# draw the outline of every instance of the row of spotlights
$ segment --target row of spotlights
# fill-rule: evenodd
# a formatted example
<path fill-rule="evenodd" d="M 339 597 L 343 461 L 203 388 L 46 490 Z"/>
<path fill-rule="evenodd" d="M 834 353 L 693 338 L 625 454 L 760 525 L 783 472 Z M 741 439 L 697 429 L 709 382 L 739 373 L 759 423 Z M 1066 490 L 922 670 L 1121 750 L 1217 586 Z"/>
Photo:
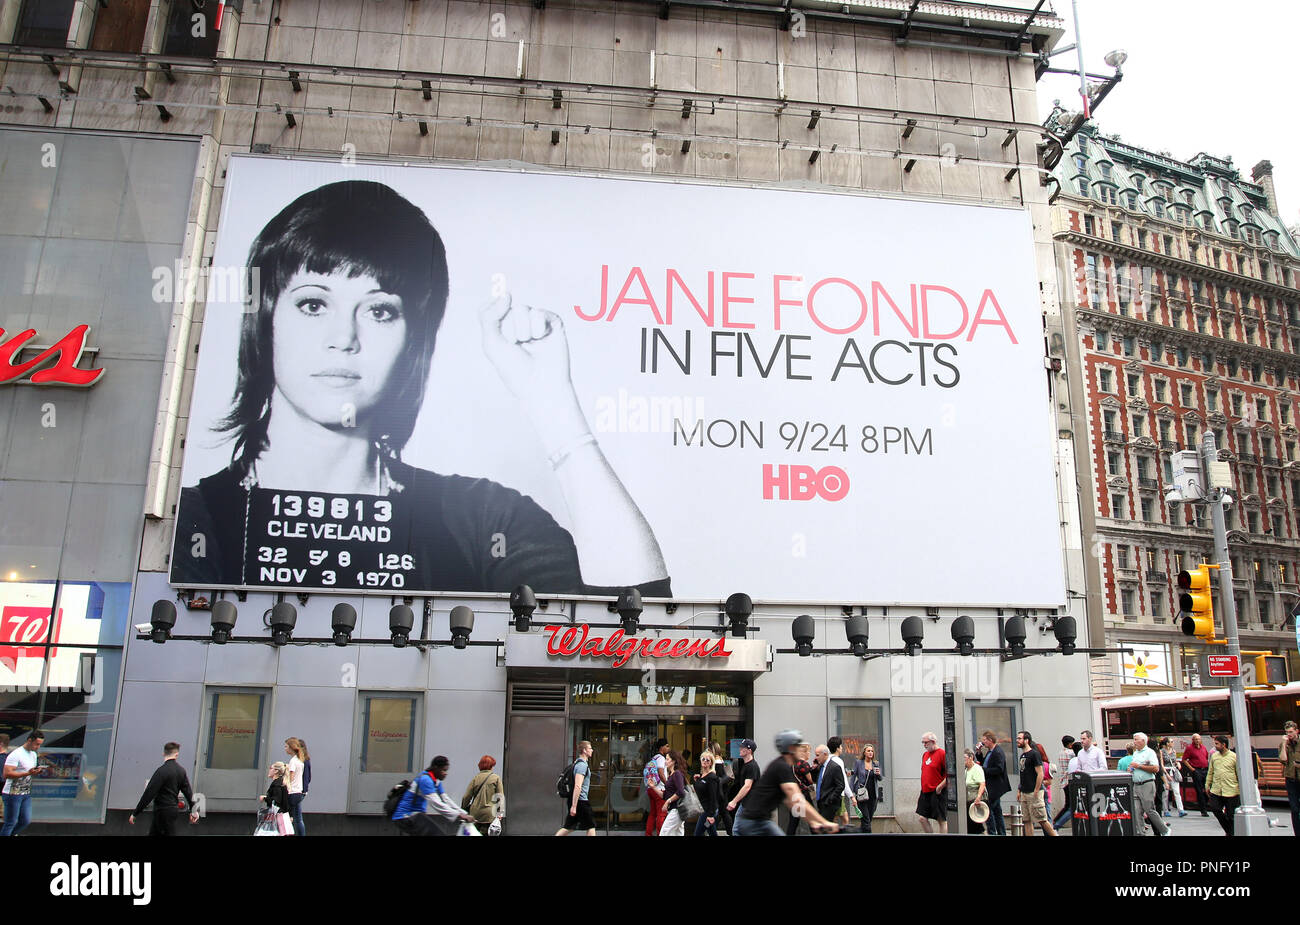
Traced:
<path fill-rule="evenodd" d="M 960 655 L 968 656 L 974 653 L 975 623 L 971 617 L 962 615 L 956 618 L 951 625 L 951 635 Z M 799 656 L 812 655 L 815 632 L 815 622 L 812 616 L 804 614 L 795 618 L 792 625 L 792 634 Z M 861 615 L 849 616 L 846 622 L 846 633 L 853 655 L 861 657 L 868 652 L 868 619 Z M 907 656 L 921 655 L 924 635 L 924 620 L 917 616 L 909 616 L 902 621 L 901 632 Z M 1053 628 L 1061 654 L 1073 655 L 1076 649 L 1077 630 L 1075 618 L 1068 616 L 1056 617 Z M 1005 622 L 1003 635 L 1010 654 L 1018 656 L 1024 653 L 1027 634 L 1024 618 L 1016 615 Z"/>
<path fill-rule="evenodd" d="M 281 601 L 269 610 L 269 621 L 272 644 L 279 647 L 291 641 L 297 618 L 297 610 L 292 603 Z M 213 604 L 211 614 L 211 640 L 218 645 L 227 643 L 235 627 L 238 611 L 235 603 L 222 599 Z M 177 616 L 175 604 L 163 598 L 154 603 L 151 615 L 151 640 L 161 644 L 171 637 Z M 340 603 L 334 606 L 331 617 L 332 641 L 337 646 L 349 646 L 357 621 L 356 609 L 348 603 Z M 411 606 L 400 604 L 391 608 L 389 615 L 390 636 L 393 647 L 402 648 L 409 644 L 415 616 Z M 474 624 L 474 614 L 471 608 L 460 604 L 449 613 L 453 647 L 462 649 L 467 646 Z"/>

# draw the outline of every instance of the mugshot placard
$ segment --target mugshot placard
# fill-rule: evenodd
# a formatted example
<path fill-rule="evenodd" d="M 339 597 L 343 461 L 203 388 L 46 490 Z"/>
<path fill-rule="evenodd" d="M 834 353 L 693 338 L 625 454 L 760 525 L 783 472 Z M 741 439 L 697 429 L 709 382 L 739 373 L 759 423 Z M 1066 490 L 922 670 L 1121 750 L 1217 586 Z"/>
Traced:
<path fill-rule="evenodd" d="M 347 164 L 235 156 L 230 163 L 208 294 L 183 470 L 170 580 L 181 586 L 423 593 L 503 593 L 523 582 L 546 594 L 605 595 L 636 585 L 646 596 L 717 600 L 737 590 L 770 601 L 1055 606 L 1064 600 L 1048 396 L 1043 381 L 1041 317 L 1028 216 L 1015 210 L 811 192 L 463 168 Z"/>

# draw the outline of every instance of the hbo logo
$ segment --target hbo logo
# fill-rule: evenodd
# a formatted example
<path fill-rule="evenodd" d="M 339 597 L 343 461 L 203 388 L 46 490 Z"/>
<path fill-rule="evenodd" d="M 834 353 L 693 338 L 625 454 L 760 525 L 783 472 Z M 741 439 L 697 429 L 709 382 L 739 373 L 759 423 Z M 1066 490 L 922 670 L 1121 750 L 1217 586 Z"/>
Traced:
<path fill-rule="evenodd" d="M 765 500 L 787 500 L 806 501 L 818 497 L 828 501 L 838 501 L 847 495 L 850 486 L 847 474 L 841 467 L 831 466 L 818 469 L 805 465 L 780 465 L 775 467 L 766 463 L 763 468 L 763 496 Z"/>

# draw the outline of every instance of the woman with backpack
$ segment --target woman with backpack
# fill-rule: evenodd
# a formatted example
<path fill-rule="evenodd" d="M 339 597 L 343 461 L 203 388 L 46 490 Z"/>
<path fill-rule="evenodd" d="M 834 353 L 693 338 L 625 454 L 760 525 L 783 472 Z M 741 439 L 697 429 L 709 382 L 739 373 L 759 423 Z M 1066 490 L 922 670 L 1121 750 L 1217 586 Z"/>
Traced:
<path fill-rule="evenodd" d="M 668 779 L 665 784 L 663 805 L 665 813 L 664 821 L 658 834 L 662 836 L 684 836 L 686 814 L 682 802 L 685 797 L 686 779 L 685 770 L 687 766 L 681 754 L 674 749 L 669 749 L 667 756 Z"/>
<path fill-rule="evenodd" d="M 471 781 L 461 802 L 461 807 L 474 818 L 474 824 L 482 835 L 487 835 L 489 827 L 498 818 L 504 819 L 504 795 L 501 777 L 493 771 L 496 761 L 492 756 L 484 755 L 478 764 L 479 772 Z M 500 803 L 500 811 L 498 816 L 498 803 Z"/>

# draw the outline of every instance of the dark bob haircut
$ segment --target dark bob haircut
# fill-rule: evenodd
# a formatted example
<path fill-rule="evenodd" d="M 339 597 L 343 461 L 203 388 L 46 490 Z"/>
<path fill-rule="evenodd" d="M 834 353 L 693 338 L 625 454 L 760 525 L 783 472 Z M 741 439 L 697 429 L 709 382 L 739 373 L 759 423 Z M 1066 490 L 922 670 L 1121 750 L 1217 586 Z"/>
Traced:
<path fill-rule="evenodd" d="M 266 224 L 251 246 L 247 265 L 259 272 L 260 290 L 245 313 L 241 329 L 237 382 L 231 410 L 216 428 L 236 434 L 231 458 L 246 472 L 268 445 L 267 434 L 274 386 L 273 319 L 275 305 L 294 274 L 302 270 L 324 274 L 346 272 L 349 277 L 372 275 L 383 289 L 401 296 L 406 324 L 406 342 L 368 426 L 370 439 L 379 443 L 383 452 L 395 456 L 409 439 L 424 396 L 431 359 L 448 296 L 449 276 L 443 241 L 422 211 L 383 183 L 368 181 L 345 181 L 324 185 L 297 198 Z"/>

